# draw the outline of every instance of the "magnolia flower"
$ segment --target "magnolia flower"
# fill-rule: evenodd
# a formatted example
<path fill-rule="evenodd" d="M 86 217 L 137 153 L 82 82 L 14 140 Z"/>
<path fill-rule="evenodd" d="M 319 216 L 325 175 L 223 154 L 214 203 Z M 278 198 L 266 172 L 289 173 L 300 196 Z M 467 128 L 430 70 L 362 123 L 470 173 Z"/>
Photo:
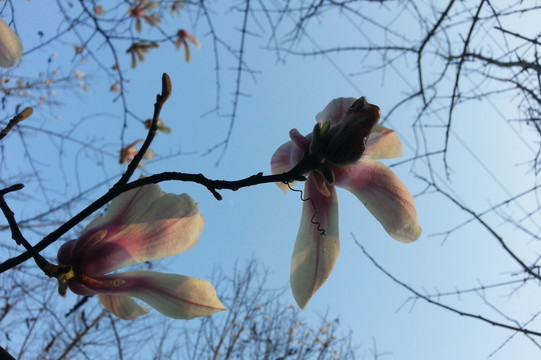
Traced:
<path fill-rule="evenodd" d="M 154 9 L 159 6 L 158 2 L 150 2 L 147 0 L 135 0 L 134 3 L 134 7 L 129 9 L 128 12 L 129 16 L 134 17 L 136 22 L 135 25 L 137 32 L 141 32 L 142 27 L 141 23 L 141 19 L 143 19 L 151 26 L 158 26 L 160 23 L 160 16 L 157 14 L 147 14 L 146 12 Z"/>
<path fill-rule="evenodd" d="M 160 47 L 156 42 L 138 42 L 132 44 L 126 51 L 126 53 L 130 53 L 132 58 L 131 65 L 132 68 L 136 68 L 138 59 L 141 63 L 145 60 L 146 56 L 145 55 L 150 49 Z"/>
<path fill-rule="evenodd" d="M 395 132 L 377 124 L 380 116 L 379 107 L 368 103 L 364 97 L 357 100 L 353 98 L 339 98 L 331 101 L 323 111 L 316 116 L 317 123 L 313 133 L 303 137 L 296 129 L 290 131 L 291 140 L 278 148 L 271 160 L 272 174 L 279 174 L 287 171 L 298 165 L 303 158 L 315 159 L 313 170 L 309 172 L 305 184 L 304 197 L 311 200 L 303 202 L 301 222 L 296 241 L 292 258 L 290 279 L 293 294 L 299 306 L 304 309 L 312 296 L 323 284 L 331 273 L 339 254 L 338 211 L 338 202 L 335 185 L 351 191 L 367 208 L 382 225 L 391 237 L 402 242 L 410 242 L 419 238 L 422 229 L 418 225 L 416 209 L 413 198 L 405 186 L 392 171 L 376 159 L 394 158 L 402 155 L 401 143 Z M 290 188 L 287 184 L 277 184 L 285 193 Z"/>
<path fill-rule="evenodd" d="M 171 129 L 167 126 L 166 126 L 164 121 L 162 119 L 158 119 L 157 124 L 157 126 L 158 130 L 166 134 L 170 134 L 171 133 Z M 148 120 L 144 121 L 144 125 L 146 129 L 150 129 L 150 128 L 152 124 L 152 119 L 146 119 Z"/>
<path fill-rule="evenodd" d="M 169 12 L 172 14 L 180 15 L 180 9 L 184 8 L 186 0 L 174 0 L 172 4 L 171 4 L 169 8 Z"/>
<path fill-rule="evenodd" d="M 121 149 L 120 156 L 120 164 L 124 163 L 129 162 L 133 159 L 138 152 L 138 150 L 134 147 L 139 143 L 144 141 L 140 139 L 139 139 Z M 147 160 L 151 160 L 154 156 L 154 152 L 150 149 L 148 149 L 143 156 L 143 159 Z M 146 166 L 142 163 L 139 164 L 140 168 Z"/>
<path fill-rule="evenodd" d="M 75 294 L 87 296 L 96 295 L 106 309 L 120 318 L 129 320 L 137 318 L 149 312 L 147 308 L 138 304 L 132 297 L 140 299 L 168 317 L 184 319 L 210 315 L 225 309 L 217 297 L 214 287 L 205 280 L 180 275 L 137 270 L 120 273 L 111 273 L 132 264 L 158 259 L 184 252 L 196 244 L 204 225 L 204 221 L 194 200 L 186 194 L 178 195 L 163 192 L 158 185 L 152 184 L 125 192 L 112 201 L 106 214 L 95 219 L 85 228 L 78 239 L 69 241 L 60 247 L 58 254 L 59 265 L 72 267 L 65 280 L 59 280 L 64 292 L 66 284 Z"/>
<path fill-rule="evenodd" d="M 190 62 L 191 58 L 190 51 L 187 40 L 191 42 L 193 44 L 200 50 L 201 46 L 197 38 L 185 30 L 179 30 L 177 33 L 177 39 L 175 43 L 177 50 L 183 45 L 184 45 L 185 51 L 185 60 L 186 62 Z"/>
<path fill-rule="evenodd" d="M 22 44 L 19 38 L 7 24 L 0 18 L 0 67 L 7 68 L 14 67 L 18 62 L 21 59 L 23 51 Z"/>

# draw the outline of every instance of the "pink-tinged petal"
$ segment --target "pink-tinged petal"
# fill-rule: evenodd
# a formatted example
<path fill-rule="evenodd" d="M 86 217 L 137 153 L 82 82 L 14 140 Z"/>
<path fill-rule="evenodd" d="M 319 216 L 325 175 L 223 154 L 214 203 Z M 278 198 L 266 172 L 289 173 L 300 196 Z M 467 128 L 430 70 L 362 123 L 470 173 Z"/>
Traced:
<path fill-rule="evenodd" d="M 98 294 L 98 297 L 103 306 L 109 311 L 121 319 L 128 320 L 133 320 L 138 318 L 150 312 L 146 307 L 140 305 L 135 301 L 131 297 L 122 295 L 112 295 Z"/>
<path fill-rule="evenodd" d="M 342 98 L 333 99 L 321 112 L 316 115 L 316 120 L 320 122 L 324 122 L 331 121 L 331 124 L 334 125 L 340 122 L 350 106 L 358 99 L 354 98 Z"/>
<path fill-rule="evenodd" d="M 379 159 L 387 159 L 401 157 L 402 155 L 402 144 L 395 131 L 378 124 L 376 124 L 373 129 L 366 142 L 365 147 L 364 155 L 376 160 Z"/>
<path fill-rule="evenodd" d="M 422 230 L 418 223 L 417 214 L 413 197 L 405 186 L 395 174 L 386 166 L 378 161 L 363 158 L 356 164 L 347 168 L 335 169 L 336 180 L 335 184 L 350 191 L 363 203 L 376 219 L 380 222 L 391 237 L 402 242 L 411 242 L 416 240 L 420 237 Z"/>
<path fill-rule="evenodd" d="M 279 147 L 273 155 L 271 159 L 271 174 L 281 174 L 290 170 L 302 160 L 303 152 L 293 141 L 288 141 Z M 276 183 L 279 188 L 286 193 L 289 191 L 289 187 L 283 183 Z M 291 181 L 290 186 L 292 186 L 296 183 Z"/>
<path fill-rule="evenodd" d="M 273 155 L 271 159 L 271 174 L 281 174 L 290 170 L 294 165 L 291 164 L 291 159 L 292 149 L 297 146 L 291 141 L 288 141 L 277 149 Z M 289 192 L 289 187 L 285 184 L 280 182 L 275 184 L 285 193 Z M 289 184 L 293 187 L 294 182 Z"/>
<path fill-rule="evenodd" d="M 102 294 L 113 295 L 121 295 L 135 297 L 145 302 L 166 316 L 179 319 L 190 319 L 202 316 L 207 316 L 226 309 L 217 297 L 215 289 L 208 281 L 176 274 L 169 274 L 146 271 L 132 271 L 130 272 L 95 277 L 98 281 L 104 281 L 105 286 L 88 286 L 93 290 Z"/>
<path fill-rule="evenodd" d="M 312 135 L 312 134 L 306 135 L 308 136 L 304 136 L 296 129 L 294 128 L 289 131 L 289 134 L 291 141 L 300 149 L 296 151 L 299 153 L 295 155 L 300 156 L 305 153 L 304 152 L 308 151 L 310 146 Z M 299 161 L 295 161 L 295 165 L 297 162 Z"/>
<path fill-rule="evenodd" d="M 67 281 L 70 289 L 73 293 L 83 296 L 92 296 L 97 294 L 97 292 L 90 289 L 79 283 L 74 279 L 72 279 Z"/>
<path fill-rule="evenodd" d="M 186 194 L 163 194 L 149 204 L 148 197 L 143 196 L 143 205 L 140 212 L 134 211 L 139 216 L 129 216 L 130 224 L 111 224 L 107 223 L 89 230 L 85 230 L 72 249 L 72 264 L 82 273 L 89 275 L 98 275 L 108 273 L 134 263 L 154 260 L 181 253 L 193 247 L 197 242 L 204 225 L 204 220 L 200 213 L 196 202 Z M 141 207 L 139 203 L 124 201 L 129 206 Z M 114 210 L 114 200 L 110 207 Z M 123 217 L 116 215 L 115 220 Z"/>
<path fill-rule="evenodd" d="M 70 240 L 62 245 L 59 249 L 57 254 L 57 258 L 59 265 L 70 265 L 71 263 L 72 255 L 71 255 L 74 244 L 75 246 L 76 240 Z"/>
<path fill-rule="evenodd" d="M 292 150 L 296 145 L 292 141 L 288 141 L 282 145 L 276 150 L 271 159 L 271 174 L 281 174 L 288 171 L 295 165 L 291 163 L 291 156 Z"/>
<path fill-rule="evenodd" d="M 303 207 L 300 227 L 298 233 L 292 258 L 290 279 L 292 291 L 295 299 L 300 308 L 304 309 L 311 298 L 327 279 L 332 271 L 339 254 L 338 219 L 338 202 L 334 186 L 329 186 L 329 196 L 325 196 L 318 191 L 316 180 L 317 174 L 313 174 L 307 179 L 305 187 Z"/>
<path fill-rule="evenodd" d="M 184 53 L 186 63 L 191 61 L 191 56 L 190 49 L 186 41 L 184 39 Z"/>
<path fill-rule="evenodd" d="M 23 49 L 22 44 L 20 39 L 10 27 L 0 18 L 0 67 L 6 68 L 10 68 L 15 66 L 22 57 Z"/>
<path fill-rule="evenodd" d="M 104 224 L 122 224 L 133 223 L 139 220 L 146 212 L 149 206 L 154 202 L 159 199 L 165 194 L 157 184 L 151 184 L 145 186 L 130 190 L 121 194 L 112 201 L 108 209 L 106 214 L 95 219 L 87 226 L 83 232 L 100 226 Z"/>
<path fill-rule="evenodd" d="M 310 181 L 321 195 L 324 197 L 328 197 L 331 196 L 331 192 L 334 187 L 334 186 L 327 183 L 323 176 L 319 176 L 320 174 L 318 175 L 311 175 L 312 179 Z"/>

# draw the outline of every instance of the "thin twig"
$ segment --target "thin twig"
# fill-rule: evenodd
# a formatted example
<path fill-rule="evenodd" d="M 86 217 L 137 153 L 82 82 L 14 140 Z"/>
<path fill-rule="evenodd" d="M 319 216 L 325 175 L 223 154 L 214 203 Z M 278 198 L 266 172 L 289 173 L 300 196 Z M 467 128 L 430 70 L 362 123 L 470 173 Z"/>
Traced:
<path fill-rule="evenodd" d="M 423 299 L 429 303 L 437 306 L 457 314 L 463 316 L 479 320 L 492 325 L 516 331 L 528 335 L 541 336 L 541 332 L 531 330 L 521 327 L 514 326 L 495 321 L 482 316 L 465 312 L 462 311 L 434 300 L 420 293 L 410 286 L 398 279 L 389 272 L 372 257 L 360 243 L 353 234 L 351 234 L 356 245 L 360 248 L 363 253 L 372 263 L 375 267 L 396 283 L 406 289 L 417 297 Z"/>

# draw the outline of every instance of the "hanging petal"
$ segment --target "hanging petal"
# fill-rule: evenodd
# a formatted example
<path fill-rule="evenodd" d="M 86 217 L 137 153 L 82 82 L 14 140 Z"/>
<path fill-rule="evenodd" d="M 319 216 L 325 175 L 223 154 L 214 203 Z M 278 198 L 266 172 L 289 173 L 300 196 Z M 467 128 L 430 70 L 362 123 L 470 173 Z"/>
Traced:
<path fill-rule="evenodd" d="M 114 282 L 120 284 L 116 286 L 102 286 L 96 287 L 88 286 L 92 289 L 102 294 L 132 296 L 142 300 L 166 316 L 179 319 L 190 319 L 202 316 L 207 316 L 226 309 L 216 296 L 216 292 L 212 284 L 204 280 L 176 274 L 169 274 L 146 271 L 133 271 L 129 272 L 95 277 L 105 284 Z"/>
<path fill-rule="evenodd" d="M 317 174 L 313 174 L 306 180 L 305 187 L 303 207 L 300 226 L 297 237 L 292 258 L 290 279 L 292 291 L 295 299 L 300 308 L 304 309 L 307 304 L 316 291 L 320 288 L 330 275 L 338 257 L 339 253 L 338 220 L 338 202 L 334 186 L 329 186 L 329 196 L 325 196 L 318 191 L 316 180 Z"/>
<path fill-rule="evenodd" d="M 128 320 L 133 320 L 138 318 L 150 312 L 146 307 L 140 305 L 135 301 L 131 297 L 122 295 L 112 295 L 98 294 L 98 297 L 103 306 L 109 311 L 121 319 Z"/>
<path fill-rule="evenodd" d="M 317 121 L 324 123 L 331 120 L 331 124 L 334 125 L 340 122 L 350 106 L 358 99 L 354 98 L 345 98 L 341 97 L 333 100 L 319 113 L 315 117 Z"/>
<path fill-rule="evenodd" d="M 402 144 L 395 131 L 378 124 L 376 124 L 373 129 L 366 142 L 365 147 L 364 156 L 368 156 L 372 159 L 387 159 L 401 157 L 402 155 Z"/>
<path fill-rule="evenodd" d="M 363 203 L 376 219 L 380 222 L 391 237 L 402 242 L 411 242 L 416 240 L 420 237 L 422 230 L 418 224 L 416 208 L 412 195 L 396 175 L 387 167 L 378 161 L 363 158 L 356 165 L 341 169 L 335 169 L 336 180 L 335 184 L 350 191 Z"/>
<path fill-rule="evenodd" d="M 189 46 L 185 39 L 183 42 L 184 46 L 184 55 L 186 63 L 191 61 L 191 56 Z"/>

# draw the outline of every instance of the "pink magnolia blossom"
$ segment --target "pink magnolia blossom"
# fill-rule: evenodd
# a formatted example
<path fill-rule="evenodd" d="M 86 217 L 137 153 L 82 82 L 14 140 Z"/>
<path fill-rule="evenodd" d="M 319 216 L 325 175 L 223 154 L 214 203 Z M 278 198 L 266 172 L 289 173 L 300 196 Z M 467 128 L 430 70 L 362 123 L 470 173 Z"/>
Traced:
<path fill-rule="evenodd" d="M 15 66 L 22 57 L 23 49 L 20 39 L 10 27 L 0 18 L 0 67 L 6 68 L 10 68 Z"/>
<path fill-rule="evenodd" d="M 138 42 L 132 44 L 125 52 L 131 54 L 131 67 L 135 69 L 137 65 L 137 61 L 141 62 L 145 61 L 146 57 L 146 53 L 151 49 L 160 47 L 156 42 Z"/>
<path fill-rule="evenodd" d="M 207 316 L 225 309 L 216 295 L 214 287 L 208 281 L 181 275 L 139 270 L 120 273 L 111 273 L 119 269 L 133 264 L 162 258 L 184 252 L 196 244 L 204 225 L 204 221 L 194 200 L 186 194 L 179 195 L 164 193 L 158 185 L 151 184 L 123 193 L 112 201 L 106 214 L 95 219 L 85 228 L 78 239 L 69 241 L 59 248 L 58 255 L 59 265 L 70 265 L 71 270 L 65 280 L 59 280 L 61 285 L 67 285 L 74 293 L 87 296 L 96 295 L 106 309 L 123 319 L 135 319 L 147 313 L 148 309 L 138 304 L 132 297 L 140 299 L 165 315 L 173 318 L 188 319 L 200 316 Z"/>
<path fill-rule="evenodd" d="M 141 32 L 142 28 L 141 19 L 145 20 L 150 26 L 154 27 L 159 25 L 161 20 L 159 14 L 147 14 L 147 11 L 153 10 L 159 6 L 159 2 L 150 2 L 147 0 L 134 0 L 134 7 L 129 9 L 128 12 L 129 16 L 135 18 L 135 25 L 137 32 Z"/>
<path fill-rule="evenodd" d="M 157 129 L 165 134 L 169 134 L 171 133 L 171 129 L 166 125 L 164 120 L 160 119 L 158 119 L 157 124 Z M 152 119 L 148 119 L 143 122 L 146 129 L 150 129 L 152 125 Z"/>
<path fill-rule="evenodd" d="M 184 48 L 185 61 L 190 63 L 191 57 L 190 51 L 189 47 L 188 42 L 189 41 L 193 44 L 200 50 L 201 46 L 197 38 L 196 37 L 185 30 L 179 30 L 177 33 L 177 38 L 175 42 L 176 49 L 178 50 L 183 44 Z"/>
<path fill-rule="evenodd" d="M 139 150 L 134 147 L 144 140 L 139 139 L 121 149 L 120 154 L 120 163 L 131 162 Z M 154 153 L 152 149 L 148 149 L 143 156 L 143 159 L 148 160 L 152 160 L 154 157 Z M 138 167 L 145 167 L 145 164 L 139 163 Z"/>
<path fill-rule="evenodd" d="M 291 140 L 278 148 L 271 160 L 272 174 L 279 174 L 290 170 L 308 156 L 318 159 L 316 169 L 308 173 L 304 191 L 304 198 L 311 199 L 303 203 L 302 217 L 294 249 L 291 266 L 291 285 L 293 294 L 299 306 L 304 309 L 312 296 L 323 284 L 331 273 L 339 254 L 338 203 L 335 185 L 346 189 L 353 193 L 382 225 L 389 235 L 397 240 L 405 243 L 414 241 L 419 238 L 422 230 L 418 223 L 414 200 L 405 186 L 391 170 L 376 159 L 394 158 L 402 156 L 402 145 L 395 132 L 378 124 L 380 112 L 378 107 L 368 103 L 364 97 L 357 100 L 353 98 L 339 98 L 331 101 L 323 111 L 316 116 L 318 123 L 311 134 L 303 137 L 295 128 L 290 131 Z M 288 184 L 279 183 L 278 186 L 286 193 L 289 189 Z"/>

